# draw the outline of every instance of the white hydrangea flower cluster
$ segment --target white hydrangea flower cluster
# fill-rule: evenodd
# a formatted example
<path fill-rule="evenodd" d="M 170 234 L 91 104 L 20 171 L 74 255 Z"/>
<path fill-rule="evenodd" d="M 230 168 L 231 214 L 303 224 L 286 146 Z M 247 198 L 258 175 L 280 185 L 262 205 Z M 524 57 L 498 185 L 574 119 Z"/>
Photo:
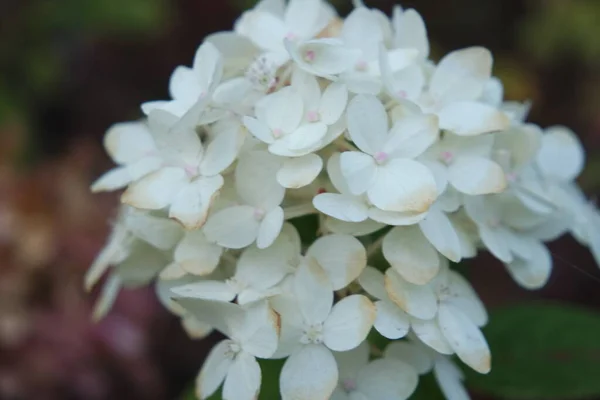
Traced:
<path fill-rule="evenodd" d="M 197 396 L 205 400 L 223 384 L 224 400 L 254 400 L 261 389 L 261 371 L 257 359 L 287 358 L 280 375 L 281 398 L 290 400 L 349 399 L 376 400 L 407 399 L 416 388 L 419 376 L 432 370 L 448 400 L 468 399 L 460 372 L 451 359 L 452 354 L 481 374 L 490 371 L 491 354 L 480 328 L 487 323 L 486 310 L 469 283 L 448 264 L 476 256 L 478 249 L 487 249 L 505 265 L 518 284 L 533 289 L 543 286 L 551 273 L 552 259 L 543 242 L 570 231 L 600 259 L 600 215 L 574 183 L 584 164 L 584 152 L 574 133 L 563 127 L 544 129 L 524 121 L 529 105 L 503 101 L 502 83 L 492 76 L 492 55 L 485 48 L 473 47 L 451 52 L 436 63 L 430 60 L 426 27 L 416 10 L 396 7 L 391 18 L 358 2 L 353 12 L 343 21 L 324 0 L 264 0 L 238 20 L 233 31 L 210 35 L 197 51 L 192 67 L 177 67 L 170 80 L 170 100 L 142 104 L 145 120 L 114 125 L 105 136 L 105 147 L 118 166 L 96 180 L 93 191 L 125 190 L 113 234 L 85 278 L 88 289 L 109 269 L 96 313 L 99 318 L 108 311 L 120 288 L 156 284 L 158 296 L 171 311 L 180 316 L 190 336 L 200 338 L 215 329 L 228 337 L 212 349 L 197 379 Z M 294 223 L 309 215 L 317 215 L 320 226 L 313 243 L 302 243 Z M 372 328 L 394 342 L 383 351 L 370 347 L 366 339 Z M 366 265 L 379 250 L 389 265 Z"/>

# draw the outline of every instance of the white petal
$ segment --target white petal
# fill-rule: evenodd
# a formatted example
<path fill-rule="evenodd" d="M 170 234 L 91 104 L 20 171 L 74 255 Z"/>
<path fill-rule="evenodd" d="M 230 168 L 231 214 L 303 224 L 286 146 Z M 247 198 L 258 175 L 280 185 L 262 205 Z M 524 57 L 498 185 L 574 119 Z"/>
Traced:
<path fill-rule="evenodd" d="M 366 250 L 360 241 L 354 237 L 349 235 L 344 235 L 335 234 L 322 237 L 316 240 L 307 251 L 306 257 L 314 259 L 324 270 L 329 277 L 334 290 L 338 290 L 344 287 L 359 276 L 362 271 L 366 266 Z"/>
<path fill-rule="evenodd" d="M 367 154 L 353 151 L 342 152 L 340 156 L 340 164 L 341 172 L 350 190 L 353 195 L 360 195 L 369 189 L 373 183 L 375 179 L 377 171 L 377 167 L 373 158 Z"/>
<path fill-rule="evenodd" d="M 279 205 L 283 199 L 286 190 L 277 181 L 276 176 L 277 172 L 281 165 L 282 159 L 265 151 L 249 151 L 239 158 L 235 173 L 235 187 L 240 197 L 249 205 L 260 208 L 267 211 Z"/>
<path fill-rule="evenodd" d="M 169 211 L 169 217 L 176 219 L 180 222 L 188 229 L 197 229 L 203 226 L 206 220 L 210 208 L 224 182 L 222 176 L 217 175 L 212 177 L 201 177 L 182 188 L 174 198 Z"/>
<path fill-rule="evenodd" d="M 279 50 L 282 46 L 282 39 L 287 33 L 284 23 L 281 19 L 268 12 L 256 10 L 245 13 L 236 25 L 236 31 L 249 38 L 258 46 L 265 50 Z"/>
<path fill-rule="evenodd" d="M 487 49 L 480 47 L 472 47 L 455 51 L 448 54 L 440 60 L 430 82 L 430 92 L 437 98 L 447 102 L 451 101 L 475 99 L 479 97 L 483 91 L 485 84 L 491 75 L 492 61 L 492 55 Z"/>
<path fill-rule="evenodd" d="M 410 326 L 410 317 L 395 304 L 384 300 L 376 301 L 377 315 L 374 324 L 375 329 L 383 336 L 389 339 L 395 340 L 404 337 L 408 333 Z"/>
<path fill-rule="evenodd" d="M 243 248 L 251 244 L 256 238 L 259 230 L 260 222 L 256 219 L 254 208 L 249 206 L 234 206 L 219 211 L 211 215 L 204 226 L 204 233 L 209 240 L 223 247 L 236 249 Z"/>
<path fill-rule="evenodd" d="M 341 83 L 333 82 L 327 87 L 323 93 L 319 107 L 319 112 L 321 119 L 321 121 L 328 125 L 331 125 L 338 121 L 346 108 L 348 100 L 348 91 L 345 85 Z"/>
<path fill-rule="evenodd" d="M 267 301 L 258 301 L 245 308 L 243 322 L 233 333 L 244 351 L 261 358 L 269 358 L 274 354 L 277 348 L 280 330 L 280 317 L 269 305 Z"/>
<path fill-rule="evenodd" d="M 386 163 L 377 167 L 377 173 L 372 186 L 366 191 L 370 201 L 377 207 L 385 211 L 393 211 L 421 213 L 427 211 L 437 197 L 437 188 L 435 179 L 427 167 L 413 160 L 398 158 L 390 160 Z"/>
<path fill-rule="evenodd" d="M 278 183 L 285 188 L 295 189 L 303 187 L 308 185 L 314 181 L 322 170 L 323 164 L 322 158 L 315 154 L 309 154 L 301 157 L 289 158 L 284 161 L 276 176 Z"/>
<path fill-rule="evenodd" d="M 222 55 L 213 43 L 205 41 L 198 49 L 195 55 L 193 66 L 194 72 L 197 76 L 198 81 L 205 92 L 212 92 L 221 79 L 223 72 L 223 62 Z"/>
<path fill-rule="evenodd" d="M 314 75 L 322 77 L 330 77 L 341 73 L 353 67 L 360 54 L 357 50 L 348 48 L 337 40 L 329 39 L 316 39 L 298 45 L 288 40 L 284 41 L 285 46 L 292 58 L 300 68 Z"/>
<path fill-rule="evenodd" d="M 518 284 L 527 289 L 538 289 L 544 286 L 547 282 L 550 276 L 552 268 L 552 258 L 550 253 L 544 244 L 533 240 L 528 248 L 532 251 L 530 259 L 516 258 L 511 262 L 506 264 L 508 271 Z"/>
<path fill-rule="evenodd" d="M 134 162 L 156 150 L 154 142 L 146 124 L 139 122 L 127 122 L 113 125 L 106 133 L 104 137 L 104 146 L 112 159 L 119 164 L 124 164 Z"/>
<path fill-rule="evenodd" d="M 245 126 L 250 132 L 255 137 L 265 143 L 270 144 L 274 142 L 275 140 L 271 131 L 267 125 L 263 122 L 251 117 L 245 116 L 243 120 Z"/>
<path fill-rule="evenodd" d="M 325 214 L 343 221 L 354 222 L 360 222 L 366 220 L 368 217 L 368 208 L 360 199 L 354 196 L 332 193 L 323 193 L 313 197 L 313 204 L 315 208 Z"/>
<path fill-rule="evenodd" d="M 276 207 L 265 215 L 263 219 L 260 223 L 256 240 L 257 247 L 262 249 L 270 246 L 275 240 L 281 231 L 284 221 L 284 213 L 282 207 Z"/>
<path fill-rule="evenodd" d="M 407 116 L 397 121 L 392 128 L 384 146 L 384 150 L 389 156 L 394 157 L 414 158 L 420 155 L 438 139 L 439 132 L 438 125 L 438 120 L 436 116 L 431 114 L 421 115 Z"/>
<path fill-rule="evenodd" d="M 491 367 L 491 357 L 489 348 L 483 335 L 479 329 L 462 311 L 451 305 L 441 304 L 439 309 L 438 322 L 444 335 L 455 352 L 460 359 L 476 371 L 484 374 L 489 372 Z"/>
<path fill-rule="evenodd" d="M 108 278 L 104 284 L 96 302 L 94 305 L 92 316 L 93 321 L 99 321 L 105 317 L 109 313 L 112 308 L 123 285 L 119 275 L 112 273 Z"/>
<path fill-rule="evenodd" d="M 462 156 L 449 166 L 448 173 L 448 177 L 451 184 L 459 191 L 471 195 L 478 195 L 502 192 L 506 188 L 507 182 L 503 170 L 498 164 L 486 158 L 475 156 L 468 157 Z"/>
<path fill-rule="evenodd" d="M 239 258 L 235 275 L 235 279 L 254 288 L 264 290 L 272 287 L 281 281 L 285 275 L 292 271 L 294 266 L 288 250 L 283 243 L 283 238 L 275 241 L 273 245 L 266 249 L 262 249 L 252 246 L 246 249 Z"/>
<path fill-rule="evenodd" d="M 393 22 L 394 28 L 394 46 L 400 48 L 413 48 L 418 50 L 421 58 L 427 58 L 429 54 L 429 45 L 426 27 L 422 17 L 418 12 L 413 9 L 407 9 L 403 13 L 399 6 L 394 8 L 392 23 Z"/>
<path fill-rule="evenodd" d="M 564 181 L 570 181 L 576 178 L 580 173 L 583 168 L 585 153 L 583 148 L 578 138 L 572 131 L 567 128 L 561 126 L 548 128 L 543 136 L 542 142 L 542 146 L 537 156 L 537 163 L 545 174 L 553 178 Z"/>
<path fill-rule="evenodd" d="M 219 263 L 223 249 L 219 246 L 208 242 L 203 232 L 199 230 L 187 233 L 181 242 L 177 246 L 174 253 L 174 260 L 187 272 L 195 275 L 202 276 L 207 275 L 213 272 Z"/>
<path fill-rule="evenodd" d="M 333 354 L 336 360 L 338 366 L 340 383 L 349 380 L 355 381 L 362 368 L 367 365 L 370 355 L 370 346 L 368 342 L 364 341 L 359 346 L 352 350 L 343 352 L 334 352 Z"/>
<path fill-rule="evenodd" d="M 463 276 L 456 272 L 448 269 L 448 274 L 449 281 L 448 288 L 449 292 L 448 297 L 444 301 L 450 302 L 459 308 L 479 327 L 483 326 L 487 323 L 488 317 L 485 307 L 475 291 L 469 283 Z"/>
<path fill-rule="evenodd" d="M 377 46 L 383 39 L 383 32 L 379 28 L 377 18 L 375 14 L 365 7 L 357 7 L 347 16 L 342 27 L 341 36 L 346 44 L 352 47 L 360 49 L 364 59 L 369 60 L 375 58 L 377 53 Z"/>
<path fill-rule="evenodd" d="M 127 168 L 125 167 L 118 167 L 110 170 L 105 173 L 101 176 L 92 184 L 91 189 L 92 192 L 95 193 L 106 191 L 111 191 L 121 189 L 125 187 L 133 180 Z"/>
<path fill-rule="evenodd" d="M 284 18 L 285 24 L 289 31 L 295 35 L 302 38 L 310 38 L 321 30 L 325 26 L 318 26 L 319 14 L 321 11 L 322 4 L 317 0 L 290 0 L 285 11 Z"/>
<path fill-rule="evenodd" d="M 331 310 L 333 303 L 333 289 L 326 273 L 321 266 L 314 262 L 303 262 L 298 268 L 295 274 L 293 282 L 293 290 L 305 322 L 310 325 L 322 323 L 326 320 Z"/>
<path fill-rule="evenodd" d="M 268 108 L 266 111 L 267 125 L 273 130 L 279 129 L 284 133 L 289 133 L 297 129 L 303 116 L 303 103 L 302 98 L 298 92 L 289 87 L 287 87 L 269 96 Z"/>
<path fill-rule="evenodd" d="M 431 210 L 423 221 L 420 222 L 419 226 L 422 232 L 429 242 L 442 254 L 453 262 L 459 262 L 461 259 L 461 245 L 457 234 L 453 226 L 445 213 L 435 210 Z"/>
<path fill-rule="evenodd" d="M 412 284 L 404 280 L 400 275 L 390 268 L 386 271 L 385 282 L 386 291 L 392 301 L 409 314 L 417 318 L 424 319 L 431 319 L 437 314 L 437 300 L 432 288 L 426 285 L 422 286 Z"/>
<path fill-rule="evenodd" d="M 413 225 L 420 222 L 427 216 L 428 212 L 420 213 L 406 212 L 402 212 L 384 211 L 377 208 L 371 207 L 368 211 L 368 217 L 375 221 L 389 225 L 400 226 Z"/>
<path fill-rule="evenodd" d="M 220 173 L 230 166 L 236 158 L 244 142 L 245 134 L 238 122 L 225 124 L 216 124 L 214 130 L 216 131 L 216 135 L 212 141 L 208 144 L 200 168 L 203 175 L 210 176 L 215 175 Z"/>
<path fill-rule="evenodd" d="M 348 351 L 358 346 L 361 342 L 365 340 L 375 321 L 377 313 L 375 305 L 366 297 L 362 295 L 351 295 L 336 303 L 324 324 L 323 331 L 324 344 L 333 351 Z"/>
<path fill-rule="evenodd" d="M 173 198 L 182 187 L 187 183 L 188 179 L 184 170 L 180 168 L 166 167 L 155 172 L 130 185 L 121 197 L 121 201 L 134 207 L 142 209 L 161 209 L 169 205 Z"/>
<path fill-rule="evenodd" d="M 372 155 L 381 150 L 385 142 L 388 132 L 388 119 L 387 114 L 383 105 L 375 96 L 365 95 L 358 95 L 351 100 L 348 106 L 347 115 L 347 120 L 348 130 L 350 137 L 357 147 L 364 152 Z"/>
<path fill-rule="evenodd" d="M 507 237 L 511 234 L 505 230 L 507 229 L 501 227 L 493 228 L 489 228 L 485 226 L 479 226 L 479 234 L 483 243 L 490 252 L 498 259 L 506 263 L 512 262 L 513 256 L 508 245 Z"/>
<path fill-rule="evenodd" d="M 234 299 L 237 293 L 231 286 L 224 282 L 204 280 L 197 282 L 175 287 L 170 290 L 177 296 L 188 298 L 228 302 Z"/>
<path fill-rule="evenodd" d="M 261 384 L 261 370 L 259 364 L 253 356 L 244 352 L 240 352 L 236 357 L 229 369 L 223 388 L 223 400 L 252 400 L 257 398 Z"/>
<path fill-rule="evenodd" d="M 223 340 L 213 347 L 208 355 L 196 380 L 196 385 L 195 390 L 197 398 L 204 399 L 212 395 L 219 387 L 224 380 L 230 368 L 233 361 L 227 354 L 230 346 L 233 342 L 229 340 Z"/>
<path fill-rule="evenodd" d="M 363 369 L 359 375 L 357 383 L 357 389 L 369 399 L 388 400 L 404 400 L 409 398 L 416 389 L 418 382 L 418 377 L 417 373 L 413 367 L 399 360 L 393 359 L 378 359 L 370 363 Z"/>
<path fill-rule="evenodd" d="M 385 227 L 385 225 L 369 219 L 358 223 L 342 221 L 331 217 L 326 217 L 324 223 L 325 228 L 332 233 L 341 234 L 349 234 L 357 237 L 369 235 Z"/>
<path fill-rule="evenodd" d="M 441 354 L 453 354 L 454 351 L 445 337 L 440 328 L 436 319 L 430 320 L 424 320 L 413 318 L 411 321 L 411 328 L 419 339 L 425 344 Z"/>
<path fill-rule="evenodd" d="M 462 376 L 457 367 L 453 364 L 451 360 L 444 358 L 440 358 L 435 362 L 434 375 L 436 380 L 443 394 L 447 400 L 470 400 L 471 398 L 467 391 L 462 383 Z"/>
<path fill-rule="evenodd" d="M 500 131 L 506 129 L 510 126 L 510 120 L 504 113 L 489 105 L 483 103 L 469 102 L 456 102 L 446 106 L 438 113 L 440 128 L 450 131 L 461 136 L 472 136 L 490 132 Z"/>
<path fill-rule="evenodd" d="M 433 360 L 431 356 L 424 347 L 413 342 L 401 341 L 395 341 L 387 346 L 384 353 L 384 358 L 396 358 L 412 366 L 420 374 L 427 374 L 433 367 Z"/>
<path fill-rule="evenodd" d="M 310 123 L 301 125 L 295 130 L 281 139 L 287 148 L 293 151 L 299 151 L 311 148 L 321 141 L 321 139 L 327 134 L 327 125 L 321 122 L 314 123 Z M 270 146 L 270 150 L 276 146 Z M 276 154 L 277 154 L 277 151 L 271 151 Z"/>
<path fill-rule="evenodd" d="M 336 387 L 338 380 L 338 374 L 337 365 L 333 356 L 330 351 L 324 345 L 305 345 L 290 356 L 284 365 L 280 375 L 280 388 L 282 400 L 328 400 Z"/>
<path fill-rule="evenodd" d="M 383 273 L 373 267 L 367 266 L 358 278 L 358 282 L 367 293 L 377 299 L 384 299 L 388 297 L 384 284 L 384 277 Z"/>
<path fill-rule="evenodd" d="M 412 283 L 422 285 L 430 281 L 438 274 L 440 266 L 439 257 L 435 249 L 429 242 L 418 227 L 412 226 L 408 227 L 395 228 L 387 234 L 383 242 L 382 249 L 384 257 L 390 264 L 403 278 Z"/>
<path fill-rule="evenodd" d="M 190 68 L 182 66 L 178 66 L 173 72 L 170 78 L 169 85 L 169 93 L 174 100 L 187 104 L 193 104 L 198 98 L 202 92 L 206 87 L 202 86 L 193 70 Z"/>

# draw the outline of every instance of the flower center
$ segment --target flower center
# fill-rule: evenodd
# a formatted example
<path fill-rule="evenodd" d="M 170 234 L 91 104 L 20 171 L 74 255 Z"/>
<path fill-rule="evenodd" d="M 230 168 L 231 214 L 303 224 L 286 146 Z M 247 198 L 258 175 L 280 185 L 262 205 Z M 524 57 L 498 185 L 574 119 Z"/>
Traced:
<path fill-rule="evenodd" d="M 228 347 L 228 348 L 225 353 L 225 356 L 232 359 L 241 351 L 241 349 L 240 345 L 234 342 L 231 342 Z"/>
<path fill-rule="evenodd" d="M 291 32 L 290 32 L 286 34 L 285 38 L 292 41 L 297 39 L 298 37 L 295 33 Z"/>
<path fill-rule="evenodd" d="M 517 174 L 515 172 L 511 172 L 506 174 L 506 179 L 510 182 L 515 182 L 517 179 Z"/>
<path fill-rule="evenodd" d="M 196 166 L 187 164 L 187 165 L 184 166 L 184 169 L 186 173 L 189 177 L 193 177 L 197 175 L 198 173 L 198 167 Z"/>
<path fill-rule="evenodd" d="M 276 73 L 277 71 L 277 67 L 274 63 L 269 61 L 266 57 L 260 56 L 249 66 L 245 73 L 246 78 L 251 82 L 253 86 L 262 91 L 267 92 L 276 85 L 277 81 Z"/>
<path fill-rule="evenodd" d="M 498 228 L 501 224 L 499 219 L 494 217 L 489 217 L 486 222 L 488 226 L 488 227 L 493 229 Z"/>
<path fill-rule="evenodd" d="M 283 134 L 283 131 L 279 128 L 277 128 L 272 131 L 272 133 L 274 138 L 276 139 L 280 138 Z"/>
<path fill-rule="evenodd" d="M 352 391 L 356 390 L 357 386 L 356 381 L 353 379 L 348 379 L 350 378 L 342 380 L 341 384 L 343 389 L 346 393 L 352 392 Z"/>
<path fill-rule="evenodd" d="M 366 71 L 368 68 L 368 64 L 365 60 L 361 60 L 356 63 L 355 68 L 358 71 Z"/>
<path fill-rule="evenodd" d="M 385 152 L 376 152 L 374 156 L 373 156 L 377 164 L 381 164 L 387 161 L 389 157 L 389 155 Z"/>
<path fill-rule="evenodd" d="M 322 334 L 323 326 L 320 322 L 316 324 L 305 327 L 303 334 L 300 339 L 300 342 L 304 344 L 321 344 L 323 341 L 323 332 Z"/>
<path fill-rule="evenodd" d="M 304 60 L 307 62 L 311 63 L 315 60 L 316 56 L 316 55 L 315 51 L 311 50 L 307 50 L 304 55 Z"/>
<path fill-rule="evenodd" d="M 454 154 L 452 152 L 448 151 L 442 151 L 440 154 L 440 158 L 444 163 L 448 164 L 452 162 L 454 158 Z"/>
<path fill-rule="evenodd" d="M 309 111 L 307 114 L 307 118 L 308 122 L 315 122 L 319 121 L 320 117 L 318 112 L 316 111 Z"/>
<path fill-rule="evenodd" d="M 404 90 L 399 90 L 397 93 L 397 95 L 401 98 L 406 98 L 407 96 L 407 92 Z"/>
<path fill-rule="evenodd" d="M 259 208 L 255 208 L 253 214 L 254 218 L 259 221 L 261 221 L 264 217 L 266 213 L 264 209 Z"/>

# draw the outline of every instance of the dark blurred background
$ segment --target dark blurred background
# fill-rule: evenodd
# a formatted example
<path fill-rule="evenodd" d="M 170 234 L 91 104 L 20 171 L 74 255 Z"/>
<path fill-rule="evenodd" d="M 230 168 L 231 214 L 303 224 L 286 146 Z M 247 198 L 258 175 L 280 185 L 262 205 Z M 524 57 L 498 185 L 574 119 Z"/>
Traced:
<path fill-rule="evenodd" d="M 169 75 L 176 65 L 190 65 L 196 48 L 207 33 L 231 28 L 234 20 L 253 0 L 0 0 L 0 399 L 179 399 L 192 382 L 213 339 L 196 343 L 186 338 L 177 321 L 158 305 L 152 289 L 122 292 L 112 313 L 100 324 L 91 324 L 89 316 L 95 294 L 89 295 L 82 290 L 82 275 L 103 244 L 118 203 L 118 194 L 90 195 L 88 185 L 111 165 L 102 148 L 102 136 L 111 123 L 139 118 L 142 101 L 166 98 Z M 400 5 L 417 8 L 427 22 L 434 58 L 452 49 L 483 44 L 495 53 L 495 74 L 504 81 L 507 99 L 534 101 L 529 120 L 542 125 L 564 124 L 575 129 L 588 151 L 587 169 L 579 182 L 592 199 L 600 192 L 600 0 L 453 0 L 411 0 Z M 491 312 L 538 301 L 556 301 L 586 309 L 597 322 L 600 303 L 600 273 L 589 253 L 568 237 L 550 245 L 555 257 L 555 272 L 545 290 L 527 293 L 512 282 L 500 264 L 485 254 L 465 268 Z M 575 335 L 591 325 L 554 322 L 556 337 Z M 485 397 L 485 384 L 474 386 L 473 399 L 503 399 L 507 391 L 493 392 L 497 397 Z M 544 400 L 555 397 L 526 390 L 516 397 Z M 393 1 L 371 0 L 366 3 L 390 13 Z M 350 0 L 334 2 L 343 16 L 350 10 Z M 600 343 L 591 365 L 597 372 L 600 367 Z M 582 391 L 585 398 L 600 398 L 600 391 Z M 569 355 L 553 360 L 564 364 Z"/>

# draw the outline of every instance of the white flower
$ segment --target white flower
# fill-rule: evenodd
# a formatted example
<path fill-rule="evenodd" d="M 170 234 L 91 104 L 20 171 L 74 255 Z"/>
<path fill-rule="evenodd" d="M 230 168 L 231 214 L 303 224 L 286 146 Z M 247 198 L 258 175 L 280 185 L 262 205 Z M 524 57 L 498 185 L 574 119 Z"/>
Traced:
<path fill-rule="evenodd" d="M 352 193 L 358 195 L 366 192 L 370 202 L 378 208 L 385 211 L 411 212 L 417 214 L 426 212 L 437 196 L 436 181 L 427 167 L 412 159 L 420 154 L 436 140 L 438 135 L 437 120 L 434 116 L 420 115 L 397 122 L 388 132 L 388 119 L 386 111 L 380 101 L 374 96 L 359 95 L 351 101 L 347 112 L 349 133 L 352 140 L 361 151 L 349 151 L 341 154 L 341 169 Z"/>
<path fill-rule="evenodd" d="M 250 151 L 243 154 L 238 161 L 235 173 L 235 185 L 236 191 L 242 201 L 240 205 L 224 208 L 211 215 L 203 228 L 208 239 L 224 247 L 238 249 L 246 247 L 256 241 L 258 248 L 265 248 L 270 246 L 280 233 L 284 220 L 283 210 L 280 206 L 285 194 L 285 189 L 276 181 L 276 173 L 281 163 L 279 158 L 264 151 Z"/>
<path fill-rule="evenodd" d="M 286 230 L 273 245 L 266 249 L 260 249 L 256 247 L 249 247 L 240 255 L 234 275 L 225 281 L 203 280 L 172 288 L 173 293 L 181 297 L 230 302 L 237 297 L 237 302 L 242 305 L 265 298 L 276 293 L 274 287 L 288 274 L 294 271 L 296 260 L 295 256 L 297 251 L 293 228 L 289 225 Z"/>
<path fill-rule="evenodd" d="M 442 354 L 449 354 L 456 353 L 459 358 L 472 368 L 481 373 L 487 373 L 490 369 L 490 351 L 486 341 L 479 328 L 487 323 L 487 314 L 481 302 L 469 284 L 459 275 L 445 267 L 434 281 L 427 285 L 415 285 L 406 281 L 391 268 L 386 271 L 385 278 L 385 288 L 390 298 L 407 313 L 411 315 L 411 327 L 419 339 Z"/>
<path fill-rule="evenodd" d="M 92 192 L 110 191 L 120 189 L 154 171 L 160 167 L 162 160 L 158 155 L 155 143 L 146 123 L 142 122 L 128 122 L 116 124 L 109 129 L 104 137 L 104 147 L 114 162 L 120 165 L 108 171 L 95 181 L 91 187 Z"/>
<path fill-rule="evenodd" d="M 534 236 L 528 235 L 526 231 L 520 232 L 510 224 L 518 224 L 522 227 L 532 213 L 521 205 L 513 200 L 500 197 L 491 198 L 479 197 L 466 198 L 465 209 L 470 218 L 476 223 L 482 243 L 495 257 L 504 262 L 514 279 L 522 286 L 533 289 L 543 286 L 548 280 L 552 267 L 551 255 L 545 246 Z M 537 221 L 535 213 L 533 221 Z"/>
<path fill-rule="evenodd" d="M 492 58 L 491 54 L 487 49 L 480 47 L 473 47 L 456 51 L 445 56 L 438 64 L 429 82 L 428 91 L 424 93 L 417 102 L 424 112 L 436 113 L 440 120 L 440 128 L 454 133 L 461 136 L 471 136 L 505 129 L 509 126 L 510 120 L 504 113 L 489 105 L 478 101 L 484 90 L 485 86 L 491 75 Z"/>
<path fill-rule="evenodd" d="M 462 372 L 452 361 L 449 357 L 437 354 L 417 341 L 401 342 L 394 342 L 387 346 L 384 355 L 385 359 L 401 360 L 415 368 L 419 374 L 425 374 L 433 370 L 434 377 L 444 396 L 448 400 L 470 400 L 470 397 L 463 384 L 464 377 Z"/>
<path fill-rule="evenodd" d="M 223 62 L 221 54 L 211 42 L 206 42 L 197 49 L 192 68 L 180 66 L 175 69 L 171 77 L 169 85 L 169 91 L 173 100 L 169 101 L 155 101 L 142 104 L 142 109 L 146 115 L 150 114 L 152 110 L 158 109 L 166 111 L 179 117 L 183 116 L 193 105 L 201 99 L 206 98 L 211 96 L 216 87 L 220 82 L 223 72 Z"/>
<path fill-rule="evenodd" d="M 409 48 L 417 50 L 420 59 L 426 59 L 429 55 L 429 44 L 427 32 L 425 24 L 420 14 L 415 9 L 408 9 L 404 10 L 399 6 L 395 6 L 393 10 L 392 20 L 393 30 L 393 48 Z"/>
<path fill-rule="evenodd" d="M 447 181 L 459 192 L 470 195 L 477 195 L 503 192 L 507 185 L 506 178 L 501 166 L 491 160 L 494 138 L 490 135 L 482 135 L 467 138 L 447 133 L 420 158 L 436 175 L 436 179 L 444 186 Z"/>
<path fill-rule="evenodd" d="M 257 7 L 253 10 L 244 13 L 235 25 L 235 32 L 247 37 L 266 53 L 267 57 L 278 65 L 284 64 L 289 58 L 288 54 L 284 46 L 284 40 L 297 41 L 302 41 L 314 38 L 319 32 L 323 30 L 335 13 L 329 5 L 320 0 L 290 0 L 285 9 L 279 5 L 275 7 Z"/>
<path fill-rule="evenodd" d="M 290 355 L 283 367 L 280 377 L 280 386 L 283 399 L 326 399 L 330 397 L 338 382 L 338 369 L 334 358 L 330 350 L 345 351 L 355 348 L 365 339 L 375 320 L 375 306 L 363 295 L 352 295 L 333 305 L 333 288 L 326 273 L 317 263 L 308 261 L 301 264 L 296 273 L 292 284 L 293 290 L 292 295 L 281 296 L 281 300 L 273 302 L 275 309 L 280 313 L 282 320 L 281 339 L 277 353 L 281 356 Z"/>
<path fill-rule="evenodd" d="M 419 377 L 413 367 L 397 359 L 389 358 L 377 359 L 369 362 L 369 346 L 367 342 L 363 342 L 360 346 L 353 350 L 342 352 L 334 352 L 339 371 L 339 383 L 330 400 L 350 400 L 354 399 L 369 400 L 403 400 L 408 398 L 416 389 Z"/>
<path fill-rule="evenodd" d="M 277 314 L 264 302 L 257 303 L 250 307 L 244 309 L 231 303 L 212 303 L 195 300 L 177 299 L 179 303 L 193 315 L 197 315 L 199 319 L 207 321 L 229 337 L 215 345 L 205 361 L 196 381 L 196 393 L 199 399 L 205 399 L 211 396 L 223 382 L 223 400 L 251 400 L 256 398 L 259 392 L 261 384 L 261 370 L 256 358 L 269 358 L 276 349 L 279 331 L 279 320 Z"/>
<path fill-rule="evenodd" d="M 163 166 L 158 170 L 131 184 L 122 196 L 122 202 L 141 209 L 154 210 L 168 208 L 170 217 L 179 220 L 187 229 L 197 229 L 205 223 L 209 209 L 218 191 L 223 185 L 223 178 L 219 174 L 234 160 L 241 145 L 239 141 L 222 141 L 219 134 L 205 150 L 195 130 L 196 121 L 204 108 L 202 103 L 197 103 L 180 121 L 164 111 L 156 110 L 150 116 L 150 122 L 153 135 L 163 161 Z M 223 138 L 232 138 L 227 135 Z"/>
<path fill-rule="evenodd" d="M 559 181 L 572 181 L 580 174 L 583 168 L 585 160 L 585 154 L 582 145 L 576 136 L 570 129 L 560 126 L 547 128 L 542 138 L 542 142 L 541 147 L 537 156 L 537 164 L 547 178 Z"/>

